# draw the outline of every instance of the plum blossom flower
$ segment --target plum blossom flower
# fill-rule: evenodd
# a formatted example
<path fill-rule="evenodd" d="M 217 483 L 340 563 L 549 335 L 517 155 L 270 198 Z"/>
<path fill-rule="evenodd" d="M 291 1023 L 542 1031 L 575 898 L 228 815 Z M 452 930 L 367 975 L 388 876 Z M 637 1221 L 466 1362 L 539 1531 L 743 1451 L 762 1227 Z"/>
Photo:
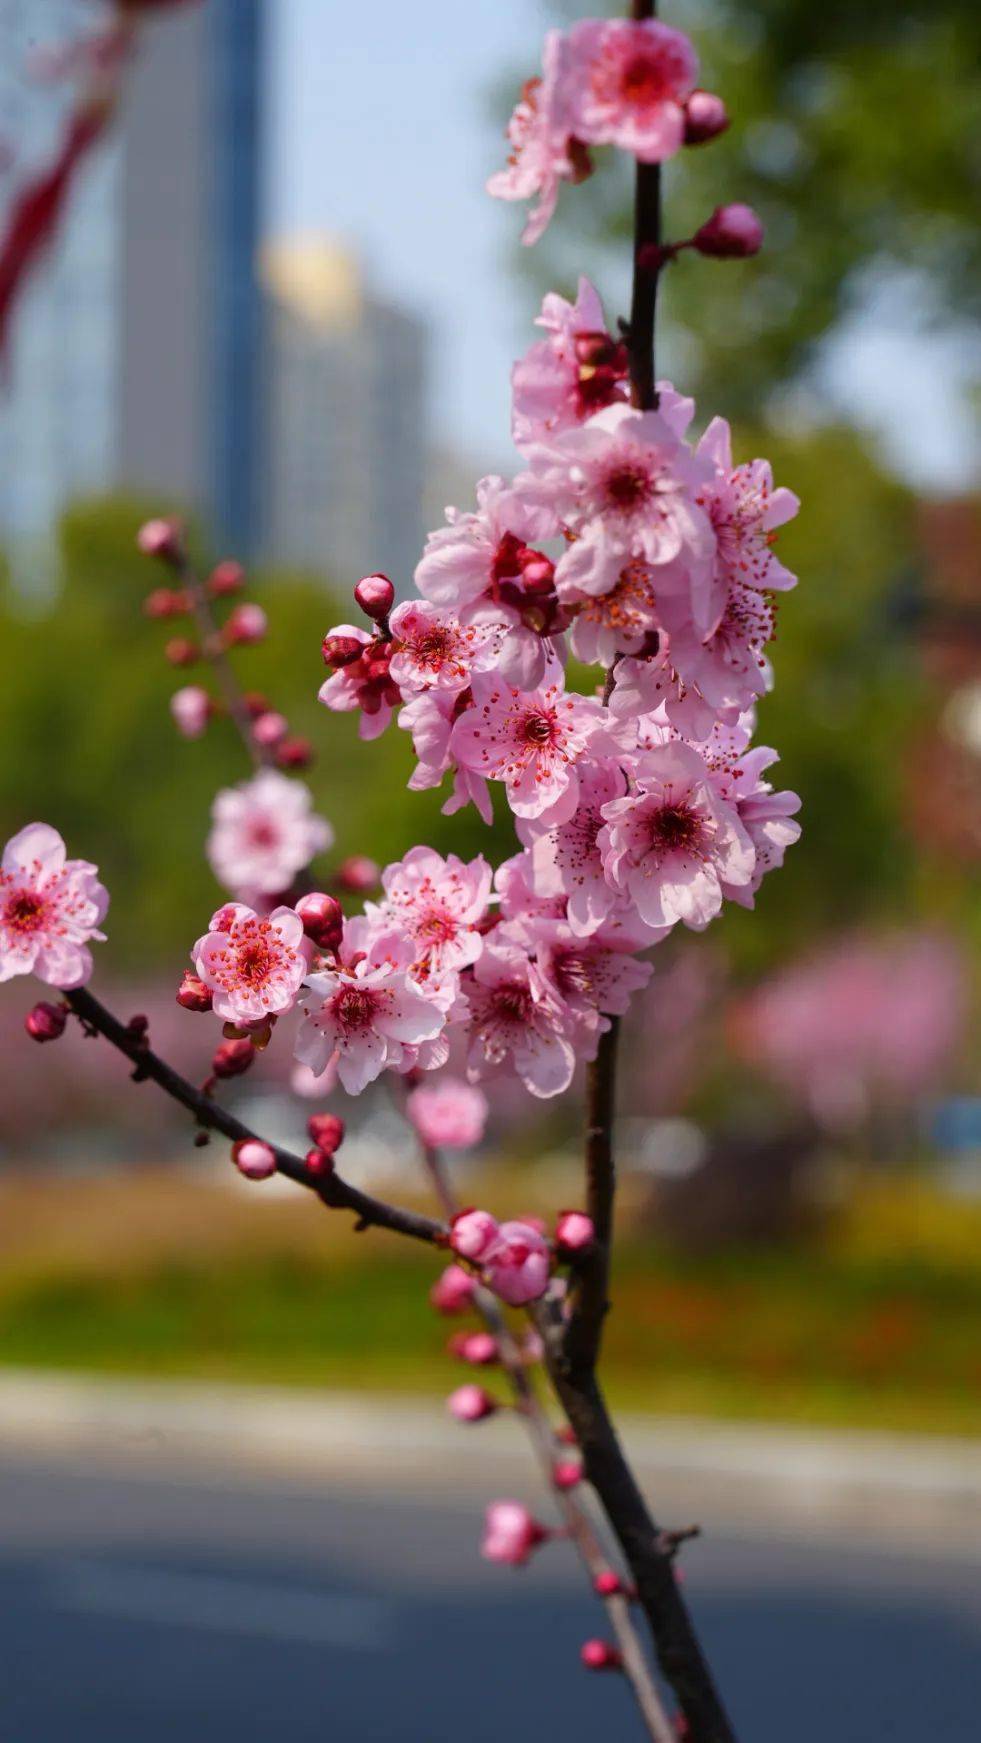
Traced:
<path fill-rule="evenodd" d="M 466 967 L 479 956 L 483 942 L 477 927 L 484 916 L 491 888 L 492 870 L 482 855 L 467 864 L 451 854 L 445 858 L 423 845 L 411 849 L 401 861 L 388 866 L 382 874 L 383 902 L 367 905 L 366 913 L 398 928 L 411 942 L 415 963 L 436 972 Z"/>
<path fill-rule="evenodd" d="M 504 781 L 511 809 L 520 817 L 537 817 L 545 813 L 569 815 L 575 807 L 579 787 L 575 764 L 593 738 L 604 737 L 605 715 L 597 700 L 566 693 L 558 681 L 531 692 L 519 691 L 488 676 L 474 681 L 473 694 L 474 706 L 459 717 L 451 735 L 451 752 L 459 763 L 485 778 Z"/>
<path fill-rule="evenodd" d="M 506 484 L 502 478 L 492 474 L 480 480 L 476 488 L 477 508 L 475 512 L 446 511 L 447 525 L 431 533 L 415 573 L 416 586 L 424 599 L 451 611 L 459 611 L 485 597 L 497 601 L 503 581 L 520 581 L 524 565 L 531 559 L 540 560 L 540 553 L 530 548 L 528 541 L 551 537 L 557 529 L 554 517 L 546 505 L 528 502 L 520 490 Z"/>
<path fill-rule="evenodd" d="M 596 414 L 584 426 L 568 430 L 528 450 L 530 471 L 516 481 L 516 489 L 551 508 L 574 538 L 556 565 L 555 584 L 560 600 L 610 592 L 630 559 L 638 559 L 657 567 L 660 588 L 690 593 L 697 615 L 707 609 L 716 542 L 709 519 L 694 498 L 709 476 L 708 461 L 693 456 L 678 434 L 677 423 L 660 411 L 639 411 L 617 403 Z"/>
<path fill-rule="evenodd" d="M 0 982 L 30 972 L 48 984 L 68 991 L 84 985 L 94 968 L 87 942 L 105 939 L 99 927 L 110 902 L 93 863 L 67 859 L 64 840 L 53 827 L 40 822 L 27 825 L 6 844 L 0 863 Z"/>
<path fill-rule="evenodd" d="M 405 697 L 432 688 L 456 693 L 468 686 L 473 672 L 490 670 L 495 664 L 501 638 L 495 624 L 484 621 L 464 622 L 426 600 L 413 600 L 399 605 L 392 614 L 390 621 L 393 649 L 389 663 L 391 678 Z"/>
<path fill-rule="evenodd" d="M 632 559 L 623 568 L 617 581 L 609 591 L 597 596 L 584 593 L 576 611 L 571 637 L 572 648 L 577 658 L 587 663 L 600 663 L 609 668 L 618 655 L 636 655 L 660 626 L 655 585 L 657 570 L 637 559 Z"/>
<path fill-rule="evenodd" d="M 443 1076 L 434 1083 L 420 1085 L 410 1092 L 406 1104 L 407 1115 L 423 1144 L 434 1149 L 467 1149 L 479 1144 L 483 1136 L 489 1110 L 487 1099 L 479 1089 L 451 1076 Z"/>
<path fill-rule="evenodd" d="M 607 880 L 597 839 L 606 822 L 602 808 L 611 800 L 624 796 L 627 780 L 618 762 L 601 761 L 582 764 L 578 771 L 578 804 L 570 817 L 540 833 L 536 832 L 531 848 L 531 861 L 534 889 L 541 895 L 561 892 L 568 898 L 567 917 L 572 932 L 582 935 L 593 932 L 622 900 Z"/>
<path fill-rule="evenodd" d="M 452 728 L 460 705 L 469 706 L 469 693 L 456 698 L 443 692 L 427 692 L 412 698 L 401 710 L 398 719 L 399 727 L 410 732 L 418 762 L 408 782 L 409 790 L 424 791 L 440 785 L 447 771 L 454 766 L 450 748 Z M 472 801 L 484 822 L 489 825 L 494 817 L 486 780 L 468 768 L 455 768 L 452 792 L 442 808 L 444 815 L 451 815 Z"/>
<path fill-rule="evenodd" d="M 656 20 L 584 20 L 575 25 L 569 34 L 575 96 L 573 128 L 586 145 L 611 144 L 634 154 L 641 162 L 660 162 L 677 152 L 684 141 L 686 121 L 684 104 L 696 85 L 698 58 L 687 36 Z"/>
<path fill-rule="evenodd" d="M 213 1009 L 223 1020 L 235 1023 L 253 1023 L 269 1015 L 279 1015 L 293 1007 L 308 967 L 302 921 L 290 907 L 277 907 L 266 917 L 260 917 L 250 907 L 228 902 L 213 916 L 209 931 L 194 944 L 191 954 L 199 979 L 212 991 Z"/>
<path fill-rule="evenodd" d="M 536 324 L 545 330 L 547 337 L 535 342 L 512 370 L 512 436 L 519 448 L 579 423 L 608 403 L 626 397 L 627 358 L 625 347 L 609 335 L 600 298 L 588 279 L 581 277 L 575 305 L 554 292 L 546 294 Z"/>
<path fill-rule="evenodd" d="M 551 1264 L 551 1252 L 548 1242 L 538 1230 L 523 1221 L 509 1221 L 500 1225 L 494 1238 L 480 1256 L 480 1262 L 488 1287 L 510 1306 L 522 1306 L 541 1297 L 547 1287 Z"/>
<path fill-rule="evenodd" d="M 334 833 L 326 820 L 312 812 L 312 797 L 306 785 L 266 768 L 249 781 L 217 793 L 212 809 L 213 826 L 207 842 L 208 857 L 216 878 L 235 894 L 275 895 L 287 889 L 299 871 L 305 868 L 316 854 L 330 846 Z"/>
<path fill-rule="evenodd" d="M 631 950 L 649 941 L 636 930 L 629 940 L 601 930 L 587 937 L 577 936 L 564 921 L 537 921 L 534 926 L 536 973 L 544 987 L 592 1030 L 599 1031 L 609 1026 L 599 1016 L 626 1015 L 632 996 L 647 984 L 653 971 L 652 963 L 639 960 Z"/>
<path fill-rule="evenodd" d="M 438 1037 L 446 1017 L 435 1001 L 422 995 L 410 980 L 407 971 L 385 962 L 373 967 L 364 959 L 354 969 L 340 968 L 310 974 L 302 1007 L 303 1017 L 295 1042 L 295 1057 L 319 1074 L 335 1055 L 339 1079 L 348 1094 L 357 1095 L 386 1068 L 402 1069 L 407 1046 Z"/>
<path fill-rule="evenodd" d="M 569 107 L 570 102 L 569 39 L 561 32 L 552 30 L 545 36 L 542 77 L 529 80 L 507 126 L 507 137 L 511 150 L 506 168 L 489 178 L 486 189 L 492 196 L 508 200 L 538 199 L 522 234 L 522 242 L 530 246 L 543 234 L 554 212 L 561 180 L 579 180 L 588 170 L 582 151 L 577 151 L 570 138 Z"/>
<path fill-rule="evenodd" d="M 340 665 L 323 684 L 318 693 L 318 699 L 331 710 L 341 712 L 360 711 L 359 736 L 366 741 L 374 740 L 385 731 L 391 719 L 392 711 L 401 699 L 399 690 L 389 671 L 390 645 L 384 638 L 369 635 L 357 626 L 338 625 L 324 639 L 325 656 L 330 656 L 333 646 L 358 643 L 364 651 L 358 656 Z"/>
<path fill-rule="evenodd" d="M 501 918 L 508 923 L 509 935 L 516 936 L 518 928 L 539 917 L 564 918 L 566 907 L 565 895 L 558 885 L 543 892 L 535 878 L 532 853 L 527 848 L 500 864 L 495 873 L 494 880 L 495 889 L 498 893 Z"/>
<path fill-rule="evenodd" d="M 508 1565 L 519 1566 L 526 1563 L 535 1549 L 547 1539 L 549 1533 L 519 1501 L 503 1499 L 492 1502 L 486 1509 L 484 1534 L 481 1545 L 481 1552 L 485 1559 Z"/>
<path fill-rule="evenodd" d="M 716 746 L 709 746 L 708 772 L 712 786 L 726 802 L 734 806 L 755 850 L 755 868 L 749 883 L 723 884 L 723 893 L 729 898 L 750 909 L 755 906 L 755 896 L 766 873 L 782 865 L 787 848 L 799 839 L 802 830 L 794 818 L 801 805 L 800 796 L 790 790 L 774 791 L 770 783 L 763 779 L 763 771 L 778 761 L 777 751 L 760 745 L 734 758 L 714 752 Z"/>
<path fill-rule="evenodd" d="M 776 559 L 773 549 L 775 530 L 796 516 L 800 506 L 798 497 L 786 487 L 774 488 L 770 463 L 759 459 L 733 467 L 730 424 L 723 418 L 715 417 L 709 425 L 697 446 L 696 455 L 711 462 L 715 473 L 709 485 L 699 491 L 697 499 L 709 515 L 716 535 L 716 578 L 723 589 L 738 585 L 763 590 L 788 590 L 796 585 L 797 577 Z"/>
<path fill-rule="evenodd" d="M 734 807 L 721 800 L 710 786 L 704 761 L 692 747 L 676 742 L 661 745 L 640 757 L 634 784 L 630 793 L 603 806 L 606 822 L 599 839 L 606 875 L 615 887 L 629 896 L 645 923 L 659 928 L 680 921 L 699 930 L 720 912 L 725 887 L 748 885 L 755 870 L 755 852 L 750 838 Z"/>
<path fill-rule="evenodd" d="M 484 950 L 474 969 L 467 991 L 470 1004 L 470 1042 L 468 1056 L 468 1075 L 473 1082 L 510 1063 L 531 1093 L 543 1099 L 562 1092 L 570 1083 L 577 1055 L 567 1032 L 572 1026 L 568 1014 L 534 977 L 528 953 L 515 944 L 496 940 L 492 934 L 485 942 Z"/>

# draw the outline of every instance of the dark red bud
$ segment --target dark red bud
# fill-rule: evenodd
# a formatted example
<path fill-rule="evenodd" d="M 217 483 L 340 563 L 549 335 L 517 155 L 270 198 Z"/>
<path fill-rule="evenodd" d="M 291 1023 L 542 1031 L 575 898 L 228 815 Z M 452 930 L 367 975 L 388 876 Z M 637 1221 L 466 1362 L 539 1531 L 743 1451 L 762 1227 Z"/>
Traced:
<path fill-rule="evenodd" d="M 212 1008 L 212 994 L 203 981 L 191 971 L 185 971 L 176 995 L 176 1002 L 188 1011 L 205 1012 Z"/>
<path fill-rule="evenodd" d="M 156 519 L 143 524 L 137 536 L 138 549 L 145 555 L 156 558 L 176 566 L 183 560 L 184 552 L 183 528 L 178 521 L 164 519 Z"/>
<path fill-rule="evenodd" d="M 692 92 L 685 106 L 685 125 L 684 144 L 689 145 L 705 143 L 723 133 L 731 123 L 723 100 L 714 93 L 699 89 Z"/>
<path fill-rule="evenodd" d="M 313 759 L 313 747 L 310 740 L 297 734 L 283 739 L 276 748 L 275 759 L 279 767 L 287 769 L 300 769 L 308 767 Z"/>
<path fill-rule="evenodd" d="M 356 638 L 328 632 L 322 643 L 322 656 L 325 664 L 338 668 L 344 667 L 353 663 L 361 657 L 365 645 Z"/>
<path fill-rule="evenodd" d="M 307 1170 L 310 1174 L 319 1177 L 329 1176 L 333 1171 L 334 1165 L 333 1155 L 317 1147 L 313 1147 L 305 1154 L 305 1162 Z"/>
<path fill-rule="evenodd" d="M 150 619 L 163 619 L 181 614 L 187 610 L 188 601 L 185 594 L 166 588 L 157 588 L 145 597 L 143 608 L 144 614 Z"/>
<path fill-rule="evenodd" d="M 337 899 L 325 892 L 315 891 L 302 896 L 295 905 L 295 911 L 303 924 L 305 933 L 320 950 L 336 950 L 340 945 L 343 933 L 343 911 Z"/>
<path fill-rule="evenodd" d="M 186 638 L 176 637 L 168 641 L 165 647 L 165 656 L 170 664 L 176 667 L 189 666 L 197 662 L 200 657 L 200 651 L 196 644 Z"/>
<path fill-rule="evenodd" d="M 339 1116 L 329 1113 L 311 1115 L 307 1122 L 307 1133 L 316 1147 L 329 1155 L 333 1155 L 341 1145 L 345 1134 L 345 1123 Z"/>
<path fill-rule="evenodd" d="M 612 1670 L 621 1668 L 623 1662 L 621 1652 L 609 1642 L 598 1639 L 592 1639 L 585 1641 L 580 1650 L 581 1661 L 585 1667 L 594 1670 Z"/>
<path fill-rule="evenodd" d="M 361 579 L 354 589 L 355 600 L 366 615 L 376 621 L 380 621 L 386 618 L 394 602 L 395 596 L 394 586 L 388 577 L 380 573 L 374 573 Z"/>
<path fill-rule="evenodd" d="M 338 886 L 353 893 L 362 893 L 376 887 L 380 880 L 379 866 L 365 855 L 353 855 L 346 859 L 337 870 L 336 879 Z"/>
<path fill-rule="evenodd" d="M 246 573 L 242 565 L 234 560 L 225 560 L 216 565 L 206 583 L 207 589 L 213 597 L 224 597 L 241 590 L 245 583 Z"/>
<path fill-rule="evenodd" d="M 734 203 L 716 208 L 709 220 L 698 230 L 692 239 L 693 246 L 704 255 L 717 258 L 748 258 L 758 253 L 762 245 L 764 233 L 763 225 L 755 211 L 745 204 Z"/>
<path fill-rule="evenodd" d="M 67 1012 L 63 1006 L 58 1006 L 46 1001 L 41 1001 L 30 1010 L 25 1018 L 24 1026 L 29 1036 L 39 1042 L 45 1042 L 60 1038 L 66 1028 Z"/>
<path fill-rule="evenodd" d="M 251 1042 L 247 1037 L 236 1040 L 225 1040 L 217 1048 L 212 1060 L 212 1073 L 219 1078 L 229 1078 L 237 1076 L 249 1069 L 256 1056 Z"/>

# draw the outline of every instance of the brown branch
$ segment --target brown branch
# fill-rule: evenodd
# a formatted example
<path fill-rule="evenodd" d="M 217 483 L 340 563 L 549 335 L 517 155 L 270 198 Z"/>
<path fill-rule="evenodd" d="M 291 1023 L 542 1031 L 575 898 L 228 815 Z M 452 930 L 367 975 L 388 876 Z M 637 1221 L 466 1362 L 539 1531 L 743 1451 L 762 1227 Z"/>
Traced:
<path fill-rule="evenodd" d="M 102 1035 L 133 1063 L 135 1080 L 152 1080 L 170 1097 L 186 1108 L 200 1127 L 218 1131 L 233 1142 L 258 1138 L 256 1133 L 201 1090 L 186 1080 L 84 988 L 64 993 L 65 1001 L 88 1029 Z M 279 1173 L 311 1190 L 328 1207 L 352 1211 L 361 1227 L 376 1226 L 435 1246 L 447 1243 L 445 1226 L 419 1213 L 383 1202 L 355 1188 L 334 1173 L 324 1176 L 312 1176 L 302 1158 L 270 1142 Z"/>

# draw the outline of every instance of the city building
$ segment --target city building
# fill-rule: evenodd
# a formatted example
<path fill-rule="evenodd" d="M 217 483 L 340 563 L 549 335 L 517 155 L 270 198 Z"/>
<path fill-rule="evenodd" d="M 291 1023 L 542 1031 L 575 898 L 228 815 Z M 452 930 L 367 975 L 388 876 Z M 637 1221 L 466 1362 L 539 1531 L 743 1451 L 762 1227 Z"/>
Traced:
<path fill-rule="evenodd" d="M 73 497 L 127 488 L 200 509 L 226 548 L 247 556 L 258 541 L 261 451 L 262 314 L 257 275 L 263 65 L 262 0 L 208 0 L 208 5 L 147 18 L 117 123 L 81 169 L 60 234 L 15 309 L 4 379 L 0 383 L 0 534 L 22 586 L 43 585 L 58 516 Z M 92 9 L 76 0 L 0 0 L 0 106 L 4 135 L 17 147 L 13 178 L 48 160 L 55 145 L 68 94 L 30 79 L 30 56 L 39 46 L 70 39 L 92 21 Z"/>
<path fill-rule="evenodd" d="M 265 500 L 265 548 L 271 556 L 321 572 L 345 588 L 364 572 L 378 569 L 390 575 L 400 593 L 408 592 L 424 538 L 423 510 L 427 468 L 427 327 L 418 317 L 375 294 L 352 252 L 321 236 L 268 242 L 262 249 L 261 275 L 266 295 L 266 360 L 267 370 Z"/>

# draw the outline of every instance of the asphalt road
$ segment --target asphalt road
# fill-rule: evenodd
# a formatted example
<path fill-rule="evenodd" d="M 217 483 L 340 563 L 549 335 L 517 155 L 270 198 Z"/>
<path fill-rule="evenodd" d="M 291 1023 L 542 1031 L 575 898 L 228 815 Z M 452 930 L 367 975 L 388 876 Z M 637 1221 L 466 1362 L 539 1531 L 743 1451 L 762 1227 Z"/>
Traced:
<path fill-rule="evenodd" d="M 4 1454 L 0 1467 L 0 1740 L 10 1743 L 337 1743 L 370 1738 L 402 1743 L 628 1742 L 639 1734 L 621 1680 L 580 1671 L 576 1648 L 599 1620 L 565 1545 L 553 1545 L 524 1573 L 486 1567 L 475 1557 L 479 1500 L 306 1489 L 278 1481 L 152 1472 L 114 1474 L 83 1460 L 49 1462 Z M 687 1553 L 687 1587 L 744 1743 L 965 1743 L 978 1736 L 981 1579 L 976 1561 L 885 1555 L 856 1546 L 716 1535 Z"/>

